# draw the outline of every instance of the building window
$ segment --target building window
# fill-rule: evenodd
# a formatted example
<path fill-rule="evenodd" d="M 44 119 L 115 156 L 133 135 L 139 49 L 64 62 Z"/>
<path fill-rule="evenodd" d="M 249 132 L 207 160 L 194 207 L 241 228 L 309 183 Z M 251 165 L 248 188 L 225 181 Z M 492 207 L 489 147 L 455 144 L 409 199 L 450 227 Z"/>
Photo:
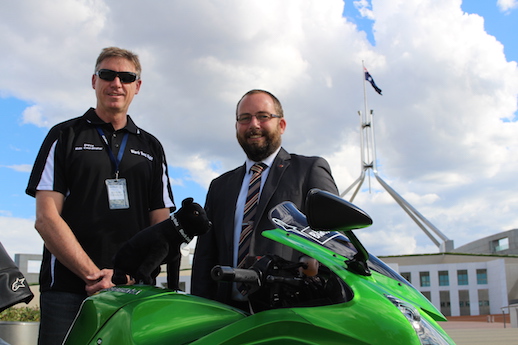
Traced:
<path fill-rule="evenodd" d="M 430 285 L 430 277 L 429 272 L 420 272 L 420 286 L 423 287 L 429 287 Z"/>
<path fill-rule="evenodd" d="M 491 242 L 492 252 L 497 252 L 507 250 L 509 249 L 509 240 L 507 237 L 501 239 L 495 240 Z"/>
<path fill-rule="evenodd" d="M 478 290 L 478 294 L 479 312 L 480 315 L 486 315 L 490 314 L 490 309 L 489 294 L 488 289 L 481 289 L 483 290 Z"/>
<path fill-rule="evenodd" d="M 409 272 L 403 272 L 402 271 L 401 276 L 404 278 L 410 283 L 411 283 L 411 273 Z"/>
<path fill-rule="evenodd" d="M 439 291 L 440 305 L 440 309 L 441 313 L 445 316 L 451 316 L 451 306 L 450 295 L 450 291 Z"/>
<path fill-rule="evenodd" d="M 487 284 L 487 270 L 485 269 L 478 269 L 476 270 L 477 278 L 477 284 Z"/>
<path fill-rule="evenodd" d="M 467 270 L 459 270 L 457 271 L 458 285 L 468 285 L 468 274 Z"/>
<path fill-rule="evenodd" d="M 470 310 L 470 306 L 469 291 L 467 290 L 459 290 L 459 298 L 460 316 L 464 316 L 471 315 Z"/>
<path fill-rule="evenodd" d="M 438 272 L 439 278 L 439 286 L 449 286 L 449 278 L 448 271 L 440 271 Z"/>

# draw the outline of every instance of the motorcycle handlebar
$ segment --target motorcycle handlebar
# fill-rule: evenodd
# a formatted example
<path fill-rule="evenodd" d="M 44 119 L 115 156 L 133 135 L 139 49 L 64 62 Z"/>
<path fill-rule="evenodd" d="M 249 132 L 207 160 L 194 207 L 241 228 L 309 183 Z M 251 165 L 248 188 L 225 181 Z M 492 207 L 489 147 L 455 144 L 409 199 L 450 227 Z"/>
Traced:
<path fill-rule="evenodd" d="M 213 267 L 211 271 L 211 275 L 213 280 L 217 281 L 236 282 L 251 283 L 260 286 L 260 277 L 257 271 L 250 269 L 243 269 L 235 268 L 228 266 L 218 266 Z M 286 284 L 294 286 L 300 286 L 304 283 L 301 278 L 293 277 L 285 277 L 269 275 L 265 278 L 267 283 L 279 283 Z"/>
<path fill-rule="evenodd" d="M 285 277 L 269 275 L 266 278 L 266 282 L 269 283 L 281 283 L 294 286 L 297 287 L 301 286 L 305 283 L 304 282 L 301 278 L 295 277 Z"/>
<path fill-rule="evenodd" d="M 218 266 L 213 267 L 211 271 L 211 275 L 214 280 L 219 281 L 236 282 L 253 283 L 260 284 L 259 275 L 255 270 L 249 269 L 243 269 L 235 268 L 228 266 Z"/>

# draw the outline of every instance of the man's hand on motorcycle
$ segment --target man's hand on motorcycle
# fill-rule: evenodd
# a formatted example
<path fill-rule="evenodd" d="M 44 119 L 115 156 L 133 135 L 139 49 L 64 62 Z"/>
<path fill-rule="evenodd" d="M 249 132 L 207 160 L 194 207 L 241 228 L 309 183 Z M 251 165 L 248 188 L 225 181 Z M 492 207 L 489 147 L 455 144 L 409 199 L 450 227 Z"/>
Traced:
<path fill-rule="evenodd" d="M 303 267 L 299 268 L 299 271 L 306 276 L 311 277 L 315 276 L 318 274 L 319 262 L 315 259 L 305 255 L 300 258 L 300 262 L 305 264 L 304 265 Z"/>
<path fill-rule="evenodd" d="M 101 290 L 114 286 L 111 280 L 112 280 L 113 270 L 111 269 L 102 269 L 88 276 L 87 279 L 85 289 L 89 297 L 93 295 Z"/>

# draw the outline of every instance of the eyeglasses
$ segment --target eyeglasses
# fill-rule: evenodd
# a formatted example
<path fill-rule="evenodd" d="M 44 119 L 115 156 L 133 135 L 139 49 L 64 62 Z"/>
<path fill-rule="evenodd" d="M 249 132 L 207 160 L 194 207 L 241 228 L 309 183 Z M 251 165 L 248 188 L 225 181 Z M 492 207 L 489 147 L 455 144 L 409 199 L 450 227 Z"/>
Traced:
<path fill-rule="evenodd" d="M 248 124 L 252 121 L 252 117 L 254 117 L 261 123 L 267 122 L 273 118 L 281 118 L 281 116 L 280 115 L 272 114 L 264 112 L 260 112 L 254 115 L 250 114 L 242 114 L 237 116 L 237 122 L 241 124 Z"/>
<path fill-rule="evenodd" d="M 95 74 L 99 76 L 102 80 L 109 81 L 113 81 L 116 77 L 120 77 L 119 78 L 122 83 L 131 83 L 137 80 L 138 79 L 138 75 L 136 73 L 132 72 L 119 72 L 107 69 L 99 69 Z"/>

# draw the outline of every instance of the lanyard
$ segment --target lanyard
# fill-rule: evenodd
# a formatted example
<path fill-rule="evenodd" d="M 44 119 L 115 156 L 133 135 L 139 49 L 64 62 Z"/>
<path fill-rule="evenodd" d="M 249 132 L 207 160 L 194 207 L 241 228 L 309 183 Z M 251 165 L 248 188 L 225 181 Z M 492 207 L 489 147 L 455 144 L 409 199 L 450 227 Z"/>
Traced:
<path fill-rule="evenodd" d="M 102 138 L 104 142 L 110 159 L 114 165 L 115 167 L 115 179 L 118 179 L 119 171 L 119 166 L 123 156 L 128 137 L 128 132 L 125 133 L 123 138 L 121 144 L 120 148 L 118 152 L 117 158 L 115 158 L 112 151 L 108 141 L 104 132 L 100 127 L 96 126 L 96 128 L 99 134 Z"/>

